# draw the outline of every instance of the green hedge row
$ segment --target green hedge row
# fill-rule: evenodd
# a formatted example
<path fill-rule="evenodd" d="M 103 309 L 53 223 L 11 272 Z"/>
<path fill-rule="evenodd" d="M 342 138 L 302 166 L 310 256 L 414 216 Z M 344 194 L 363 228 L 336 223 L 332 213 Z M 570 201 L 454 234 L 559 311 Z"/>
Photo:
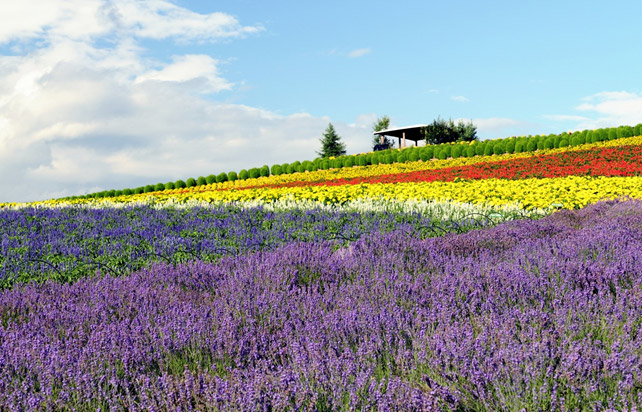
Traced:
<path fill-rule="evenodd" d="M 277 175 L 346 167 L 414 161 L 436 159 L 497 155 L 507 153 L 517 153 L 571 146 L 642 135 L 642 123 L 633 127 L 625 126 L 578 131 L 577 132 L 534 136 L 511 137 L 500 139 L 412 147 L 402 150 L 394 149 L 364 154 L 341 156 L 333 159 L 327 158 L 320 158 L 310 161 L 276 164 L 271 167 L 265 165 L 259 168 L 243 169 L 238 174 L 234 171 L 201 177 L 153 185 L 142 186 L 134 189 L 111 190 L 80 196 L 74 196 L 66 199 L 81 199 L 111 197 L 190 187 L 201 185 Z"/>

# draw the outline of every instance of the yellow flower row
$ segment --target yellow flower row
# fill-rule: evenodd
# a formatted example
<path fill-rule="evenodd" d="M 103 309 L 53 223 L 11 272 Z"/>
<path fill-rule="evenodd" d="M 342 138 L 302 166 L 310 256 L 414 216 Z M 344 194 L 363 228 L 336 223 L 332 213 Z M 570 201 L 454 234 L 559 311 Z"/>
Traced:
<path fill-rule="evenodd" d="M 97 206 L 118 203 L 156 203 L 189 201 L 206 202 L 239 202 L 255 200 L 271 201 L 281 199 L 304 200 L 328 203 L 341 203 L 358 199 L 393 199 L 402 201 L 412 199 L 436 200 L 441 201 L 446 200 L 498 207 L 517 204 L 526 209 L 544 209 L 559 207 L 570 209 L 580 208 L 600 200 L 627 197 L 642 199 L 642 177 L 608 177 L 573 176 L 562 178 L 554 178 L 514 180 L 496 179 L 449 182 L 432 182 L 385 184 L 365 184 L 338 186 L 314 186 L 290 188 L 260 188 L 241 190 L 194 192 L 175 194 L 160 192 L 149 194 L 96 200 L 89 202 Z"/>
<path fill-rule="evenodd" d="M 404 198 L 449 199 L 467 202 L 473 197 L 478 204 L 484 196 L 489 196 L 489 202 L 499 201 L 505 196 L 522 199 L 524 196 L 514 194 L 510 189 L 503 189 L 499 198 L 484 188 L 499 185 L 512 188 L 525 187 L 524 193 L 528 193 L 529 185 L 539 187 L 549 184 L 546 179 L 529 179 L 516 182 L 492 183 L 497 181 L 492 180 L 476 182 L 401 183 L 394 185 L 383 185 L 379 184 L 333 187 L 322 187 L 263 189 L 258 188 L 243 190 L 238 189 L 259 185 L 278 184 L 299 181 L 321 181 L 346 178 L 355 178 L 470 165 L 494 161 L 529 157 L 535 155 L 577 151 L 592 148 L 642 144 L 642 136 L 633 137 L 578 146 L 546 150 L 529 153 L 510 154 L 464 158 L 375 165 L 361 167 L 321 170 L 314 172 L 298 173 L 198 186 L 186 189 L 171 190 L 99 200 L 52 200 L 31 203 L 34 205 L 53 206 L 60 204 L 99 204 L 105 201 L 118 203 L 145 202 L 151 198 L 162 200 L 171 197 L 178 199 L 195 198 L 206 200 L 240 200 L 281 198 L 287 194 L 291 194 L 298 199 L 312 199 L 327 202 L 340 202 L 348 198 L 370 197 L 379 196 L 382 191 L 387 198 Z M 522 201 L 524 205 L 532 207 L 547 207 L 558 200 L 548 201 L 549 196 L 544 196 L 541 201 L 529 198 Z M 577 200 L 562 203 L 575 207 L 580 204 L 585 205 L 580 194 L 583 189 L 570 187 L 568 191 L 578 191 Z M 470 195 L 458 192 L 449 197 L 451 185 L 457 185 L 457 192 L 463 187 L 475 187 Z M 572 182 L 571 178 L 553 180 Z M 617 195 L 625 195 L 629 193 L 619 191 Z M 364 194 L 364 187 L 371 187 Z M 441 191 L 434 195 L 433 190 Z M 603 194 L 601 189 L 596 195 Z M 425 189 L 429 184 L 432 189 Z"/>
<path fill-rule="evenodd" d="M 606 198 L 611 199 L 626 196 L 642 199 L 642 177 L 582 177 L 572 176 L 567 178 L 514 180 L 494 179 L 473 181 L 382 184 L 366 184 L 342 186 L 319 186 L 295 188 L 254 189 L 194 194 L 194 198 L 206 201 L 240 201 L 252 199 L 276 199 L 287 196 L 292 196 L 296 199 L 305 199 L 326 202 L 339 203 L 358 198 L 381 198 L 404 200 L 413 199 L 451 200 L 462 202 L 495 206 L 518 203 L 527 209 L 537 208 L 546 209 L 557 203 L 568 209 L 579 208 Z"/>
<path fill-rule="evenodd" d="M 499 155 L 452 158 L 443 160 L 435 159 L 425 162 L 419 161 L 403 163 L 384 164 L 325 170 L 320 170 L 313 172 L 297 173 L 243 180 L 244 181 L 226 182 L 209 185 L 197 186 L 189 189 L 195 191 L 204 191 L 264 185 L 280 184 L 298 181 L 325 181 L 339 179 L 365 177 L 412 172 L 422 170 L 429 170 L 471 165 L 496 161 L 524 158 L 539 155 L 578 151 L 594 148 L 633 145 L 642 145 L 642 136 L 633 137 L 594 143 L 585 144 L 577 146 L 544 150 L 539 150 L 535 153 L 527 152 Z M 418 150 L 409 148 L 403 150 Z"/>

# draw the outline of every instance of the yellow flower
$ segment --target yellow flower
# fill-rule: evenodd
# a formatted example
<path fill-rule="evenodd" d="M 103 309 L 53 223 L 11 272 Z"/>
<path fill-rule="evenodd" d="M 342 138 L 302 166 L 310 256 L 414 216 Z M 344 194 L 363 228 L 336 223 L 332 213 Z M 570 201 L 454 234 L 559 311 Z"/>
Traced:
<path fill-rule="evenodd" d="M 552 203 L 562 203 L 565 208 L 581 207 L 604 198 L 613 198 L 626 195 L 636 198 L 642 198 L 642 177 L 608 177 L 598 178 L 573 176 L 561 179 L 489 180 L 422 183 L 368 184 L 337 186 L 288 187 L 268 188 L 252 186 L 273 185 L 295 182 L 318 182 L 346 178 L 359 178 L 424 170 L 436 170 L 449 167 L 479 164 L 500 160 L 527 158 L 536 155 L 577 151 L 595 147 L 608 147 L 624 145 L 642 145 L 642 136 L 547 150 L 540 150 L 535 153 L 522 153 L 464 158 L 375 165 L 297 173 L 228 182 L 143 194 L 100 199 L 81 199 L 72 201 L 52 200 L 31 203 L 34 205 L 50 206 L 78 204 L 97 205 L 115 203 L 182 201 L 192 199 L 211 201 L 244 201 L 256 199 L 274 200 L 289 197 L 296 199 L 309 199 L 325 202 L 345 201 L 368 197 L 378 197 L 404 199 L 447 199 L 475 203 L 504 204 L 519 202 L 530 208 L 547 208 Z M 2 204 L 0 207 L 13 207 L 14 204 Z"/>

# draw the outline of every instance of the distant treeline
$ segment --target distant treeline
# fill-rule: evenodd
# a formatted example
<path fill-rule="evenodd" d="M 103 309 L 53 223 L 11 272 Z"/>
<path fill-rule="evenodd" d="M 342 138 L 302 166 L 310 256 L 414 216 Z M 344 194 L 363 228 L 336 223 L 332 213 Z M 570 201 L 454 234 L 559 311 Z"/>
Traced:
<path fill-rule="evenodd" d="M 285 174 L 308 172 L 337 168 L 413 161 L 465 157 L 496 155 L 507 153 L 518 153 L 571 146 L 642 135 L 642 123 L 635 126 L 625 126 L 578 131 L 570 133 L 515 137 L 480 141 L 448 143 L 401 149 L 390 149 L 366 154 L 348 155 L 332 158 L 318 158 L 311 161 L 301 161 L 244 169 L 238 173 L 234 171 L 176 181 L 119 190 L 111 190 L 65 198 L 72 200 L 78 199 L 101 198 L 154 192 L 166 190 L 186 188 L 208 184 Z"/>

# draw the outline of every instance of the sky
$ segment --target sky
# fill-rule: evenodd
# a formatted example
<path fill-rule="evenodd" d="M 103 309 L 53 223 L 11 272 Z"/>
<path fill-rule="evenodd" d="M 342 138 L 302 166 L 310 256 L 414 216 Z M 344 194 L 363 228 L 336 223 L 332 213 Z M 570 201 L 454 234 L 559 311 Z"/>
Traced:
<path fill-rule="evenodd" d="M 317 157 L 323 132 L 331 122 L 352 154 L 371 150 L 373 124 L 380 116 L 389 115 L 393 126 L 427 124 L 437 118 L 473 121 L 481 139 L 549 133 L 642 123 L 642 44 L 642 2 L 617 0 L 431 1 L 326 0 L 272 1 L 246 0 L 223 1 L 187 0 L 1 0 L 0 5 L 0 202 L 33 201 L 159 183 Z"/>

